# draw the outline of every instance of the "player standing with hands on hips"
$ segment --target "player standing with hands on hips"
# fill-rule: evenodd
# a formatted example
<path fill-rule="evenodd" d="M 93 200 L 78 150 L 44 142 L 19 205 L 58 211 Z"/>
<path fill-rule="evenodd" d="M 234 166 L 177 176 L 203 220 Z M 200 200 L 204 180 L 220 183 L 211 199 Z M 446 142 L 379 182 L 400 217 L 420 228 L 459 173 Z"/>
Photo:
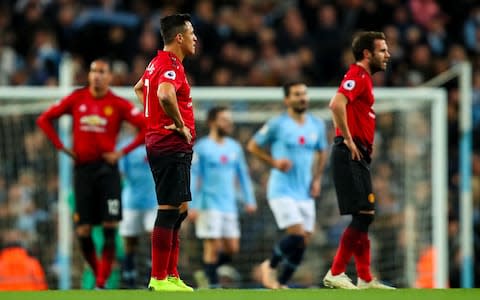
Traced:
<path fill-rule="evenodd" d="M 117 96 L 110 91 L 111 71 L 108 61 L 101 59 L 96 59 L 91 63 L 88 76 L 89 87 L 78 89 L 47 110 L 38 117 L 37 123 L 58 150 L 63 151 L 74 159 L 74 184 L 75 206 L 74 220 L 77 234 L 83 256 L 94 272 L 96 279 L 96 288 L 103 289 L 112 269 L 115 251 L 115 236 L 118 224 L 122 217 L 121 188 L 121 181 L 117 161 L 124 155 L 128 153 L 138 146 L 144 143 L 145 125 L 145 120 L 141 112 L 130 102 Z M 53 126 L 53 121 L 66 113 L 73 116 L 73 149 L 66 148 L 61 141 Z M 115 152 L 115 143 L 121 127 L 121 123 L 125 120 L 135 126 L 139 131 L 131 142 L 120 150 Z M 92 225 L 102 224 L 104 236 L 104 244 L 101 258 L 98 262 L 91 234 Z"/>
<path fill-rule="evenodd" d="M 385 71 L 390 57 L 384 33 L 371 32 L 361 32 L 353 39 L 352 50 L 356 63 L 352 64 L 346 74 L 336 94 L 331 100 L 329 105 L 332 113 L 336 134 L 331 155 L 332 174 L 341 215 L 352 214 L 352 220 L 343 233 L 331 268 L 323 279 L 324 286 L 335 288 L 350 289 L 367 288 L 394 289 L 384 284 L 373 278 L 370 269 L 371 262 L 370 253 L 370 241 L 368 237 L 368 229 L 374 219 L 375 207 L 375 195 L 373 194 L 370 170 L 371 155 L 373 146 L 375 126 L 375 113 L 373 109 L 374 101 L 372 75 L 379 71 Z M 358 277 L 357 285 L 353 284 L 345 272 L 348 262 L 353 255 Z"/>
<path fill-rule="evenodd" d="M 164 44 L 164 49 L 159 51 L 156 56 L 148 65 L 142 77 L 135 86 L 135 92 L 140 101 L 144 104 L 144 111 L 147 124 L 146 142 L 147 155 L 155 183 L 158 209 L 151 240 L 152 269 L 149 289 L 155 291 L 194 291 L 188 286 L 180 279 L 177 268 L 179 253 L 179 230 L 188 213 L 188 203 L 191 199 L 190 184 L 190 171 L 192 156 L 192 149 L 195 136 L 194 116 L 189 84 L 187 80 L 182 62 L 186 56 L 193 55 L 195 51 L 196 38 L 190 16 L 186 14 L 174 14 L 161 19 L 161 33 Z"/>

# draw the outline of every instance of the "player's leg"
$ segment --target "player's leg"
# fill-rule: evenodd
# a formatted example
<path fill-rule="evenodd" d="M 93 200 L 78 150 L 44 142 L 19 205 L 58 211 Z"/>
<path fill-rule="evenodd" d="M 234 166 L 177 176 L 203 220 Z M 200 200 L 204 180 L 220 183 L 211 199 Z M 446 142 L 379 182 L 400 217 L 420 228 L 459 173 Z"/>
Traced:
<path fill-rule="evenodd" d="M 240 236 L 241 236 L 239 219 L 237 214 L 227 213 L 223 213 L 221 218 L 222 218 L 221 230 L 222 244 L 220 249 L 218 253 L 218 258 L 217 265 L 220 266 L 224 264 L 227 264 L 232 262 L 234 256 L 239 252 L 240 246 Z"/>
<path fill-rule="evenodd" d="M 104 288 L 106 282 L 111 273 L 115 257 L 115 239 L 118 227 L 118 225 L 122 218 L 121 187 L 121 178 L 117 165 L 112 165 L 105 162 L 101 165 L 94 185 L 96 193 L 100 194 L 99 208 L 102 212 L 102 222 L 104 241 L 102 252 L 96 283 L 97 287 Z"/>
<path fill-rule="evenodd" d="M 98 218 L 94 204 L 97 199 L 94 194 L 91 181 L 93 177 L 93 173 L 90 166 L 76 166 L 74 169 L 74 183 L 75 209 L 73 218 L 76 227 L 75 231 L 79 241 L 81 252 L 88 265 L 90 266 L 95 276 L 97 275 L 98 269 L 98 261 L 95 246 L 91 234 L 92 226 Z"/>
<path fill-rule="evenodd" d="M 219 288 L 219 283 L 217 271 L 218 267 L 218 252 L 221 248 L 221 240 L 216 238 L 212 239 L 203 239 L 203 257 L 204 271 L 208 279 L 209 288 Z"/>
<path fill-rule="evenodd" d="M 356 213 L 358 209 L 357 199 L 362 192 L 358 190 L 352 170 L 352 164 L 351 155 L 349 150 L 343 142 L 342 138 L 336 136 L 331 154 L 331 160 L 333 179 L 336 191 L 339 208 L 342 215 Z M 357 288 L 351 281 L 345 273 L 347 265 L 352 256 L 359 239 L 359 232 L 350 224 L 342 234 L 331 268 L 327 273 L 323 281 L 325 286 L 334 288 L 355 289 Z"/>
<path fill-rule="evenodd" d="M 183 202 L 179 208 L 179 216 L 175 224 L 173 229 L 172 242 L 172 246 L 171 250 L 169 263 L 167 271 L 168 273 L 168 280 L 176 285 L 181 288 L 187 291 L 192 291 L 193 289 L 184 283 L 180 278 L 178 270 L 178 262 L 180 250 L 180 229 L 183 222 L 188 216 L 188 202 Z"/>
<path fill-rule="evenodd" d="M 306 236 L 307 234 L 304 229 L 303 224 L 298 224 L 290 226 L 286 229 L 286 240 L 290 239 L 295 238 L 295 244 L 290 244 L 293 246 L 288 248 L 286 247 L 282 250 L 284 257 L 284 266 L 282 271 L 278 277 L 278 281 L 281 286 L 287 286 L 288 281 L 289 281 L 300 264 L 303 258 L 304 253 L 306 248 Z"/>
<path fill-rule="evenodd" d="M 281 286 L 286 286 L 303 259 L 306 248 L 314 229 L 315 223 L 315 203 L 313 199 L 308 199 L 295 202 L 301 214 L 303 220 L 303 224 L 297 225 L 289 226 L 286 231 L 288 235 L 303 236 L 303 242 L 299 242 L 296 247 L 286 259 L 284 268 L 278 279 Z"/>
<path fill-rule="evenodd" d="M 183 153 L 177 153 L 169 155 L 159 156 L 153 156 L 148 152 L 149 161 L 155 183 L 158 206 L 157 215 L 152 233 L 151 248 L 152 265 L 151 276 L 149 287 L 152 290 L 169 291 L 179 291 L 184 289 L 176 285 L 168 280 L 169 264 L 171 267 L 171 259 L 175 260 L 175 254 L 172 256 L 174 233 L 176 227 L 180 228 L 180 225 L 186 215 L 186 209 L 180 211 L 183 202 L 190 201 L 191 197 L 189 187 L 189 183 L 191 155 Z"/>
<path fill-rule="evenodd" d="M 352 169 L 356 179 L 355 181 L 359 191 L 363 191 L 359 195 L 359 200 L 358 205 L 360 211 L 352 216 L 352 220 L 351 227 L 357 230 L 358 242 L 353 252 L 358 278 L 357 287 L 364 288 L 371 288 L 390 289 L 392 288 L 381 283 L 372 277 L 370 268 L 371 266 L 371 258 L 370 241 L 368 235 L 369 228 L 374 219 L 375 210 L 375 198 L 372 187 L 371 176 L 369 169 L 364 161 L 362 161 L 353 163 Z"/>
<path fill-rule="evenodd" d="M 126 288 L 135 288 L 137 276 L 137 272 L 135 264 L 135 258 L 139 241 L 139 236 L 144 232 L 143 223 L 144 214 L 141 210 L 125 209 L 123 211 L 123 218 L 119 226 L 119 232 L 123 239 L 125 250 L 125 256 L 122 265 L 122 280 Z"/>
<path fill-rule="evenodd" d="M 197 273 L 196 278 L 198 286 L 202 288 L 210 287 L 211 288 L 218 288 L 218 277 L 217 273 L 218 263 L 218 253 L 221 248 L 222 226 L 222 215 L 219 211 L 200 210 L 195 225 L 196 238 L 203 240 L 203 267 L 204 275 Z M 208 284 L 206 284 L 204 279 L 205 275 L 208 282 Z"/>
<path fill-rule="evenodd" d="M 271 258 L 263 263 L 261 264 L 262 280 L 265 287 L 270 288 L 280 288 L 281 286 L 275 273 L 277 268 L 282 261 L 287 261 L 288 257 L 294 256 L 299 251 L 297 250 L 305 247 L 303 224 L 303 220 L 301 212 L 295 200 L 290 198 L 283 198 L 281 199 L 277 199 L 269 200 L 269 205 L 275 218 L 277 224 L 279 228 L 285 230 L 285 235 L 273 248 Z"/>

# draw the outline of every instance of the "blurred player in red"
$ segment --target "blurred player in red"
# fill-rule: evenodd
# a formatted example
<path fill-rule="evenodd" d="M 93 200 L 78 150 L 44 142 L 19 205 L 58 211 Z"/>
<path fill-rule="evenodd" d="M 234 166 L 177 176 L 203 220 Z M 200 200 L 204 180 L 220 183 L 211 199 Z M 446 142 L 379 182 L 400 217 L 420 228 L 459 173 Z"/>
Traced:
<path fill-rule="evenodd" d="M 193 291 L 180 278 L 177 268 L 179 252 L 179 230 L 183 221 L 187 216 L 188 203 L 191 199 L 190 184 L 190 171 L 195 135 L 194 117 L 189 85 L 182 63 L 185 57 L 195 53 L 196 39 L 189 14 L 176 14 L 161 18 L 161 33 L 165 45 L 163 50 L 158 51 L 157 55 L 148 65 L 143 75 L 135 86 L 135 91 L 140 101 L 144 103 L 144 111 L 147 122 L 146 145 L 148 159 L 155 182 L 158 206 L 157 215 L 152 235 L 151 246 L 152 263 L 151 278 L 148 286 L 150 290 L 159 291 Z"/>
<path fill-rule="evenodd" d="M 110 90 L 111 72 L 109 63 L 103 59 L 97 59 L 91 63 L 88 75 L 89 86 L 76 90 L 51 107 L 39 116 L 37 123 L 58 150 L 68 154 L 74 161 L 74 181 L 75 207 L 74 220 L 82 254 L 96 275 L 96 287 L 100 289 L 104 288 L 106 280 L 111 273 L 115 249 L 115 233 L 122 216 L 120 176 L 117 163 L 120 157 L 128 153 L 136 147 L 144 143 L 145 127 L 145 120 L 141 112 L 130 102 L 116 95 Z M 70 114 L 73 119 L 73 149 L 66 148 L 61 141 L 53 125 L 53 121 L 65 114 Z M 127 121 L 139 129 L 138 135 L 130 143 L 120 150 L 115 151 L 116 140 L 123 121 Z M 101 259 L 98 260 L 91 235 L 91 229 L 94 224 L 102 224 L 105 241 Z"/>
<path fill-rule="evenodd" d="M 331 268 L 323 279 L 324 285 L 328 287 L 348 289 L 373 288 L 392 289 L 372 277 L 370 269 L 370 241 L 368 237 L 368 229 L 374 218 L 375 208 L 375 195 L 373 194 L 370 167 L 375 127 L 375 113 L 373 109 L 374 101 L 372 75 L 377 72 L 385 70 L 390 57 L 384 34 L 380 32 L 361 32 L 353 39 L 352 48 L 356 63 L 351 65 L 344 78 L 335 96 L 331 99 L 330 103 L 336 134 L 331 155 L 332 174 L 341 215 L 352 214 L 352 221 L 343 233 Z M 358 278 L 357 286 L 353 284 L 345 272 L 348 262 L 354 256 Z"/>

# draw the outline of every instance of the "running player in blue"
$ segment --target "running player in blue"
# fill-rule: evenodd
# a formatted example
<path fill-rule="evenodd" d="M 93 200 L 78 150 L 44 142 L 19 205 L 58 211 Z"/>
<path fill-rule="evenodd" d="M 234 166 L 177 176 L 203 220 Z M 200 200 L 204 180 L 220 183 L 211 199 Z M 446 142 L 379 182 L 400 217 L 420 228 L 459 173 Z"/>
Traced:
<path fill-rule="evenodd" d="M 227 107 L 218 106 L 211 109 L 208 113 L 207 120 L 209 128 L 209 135 L 200 139 L 194 147 L 194 156 L 192 161 L 191 182 L 192 201 L 190 205 L 189 218 L 195 221 L 197 237 L 203 240 L 203 254 L 204 270 L 211 288 L 219 287 L 217 269 L 220 265 L 231 261 L 233 255 L 239 251 L 240 226 L 239 226 L 236 188 L 238 183 L 241 190 L 242 199 L 244 203 L 244 209 L 248 214 L 256 211 L 256 202 L 243 150 L 240 144 L 229 136 L 232 132 L 233 128 L 232 114 Z"/>
<path fill-rule="evenodd" d="M 155 222 L 157 204 L 155 191 L 155 187 L 146 155 L 145 145 L 135 149 L 127 155 L 121 158 L 119 165 L 123 180 L 122 197 L 123 205 L 122 210 L 123 218 L 120 224 L 119 231 L 124 240 L 125 250 L 125 257 L 122 266 L 122 278 L 124 283 L 127 288 L 136 288 L 137 271 L 135 265 L 135 258 L 139 241 L 141 234 L 151 233 Z M 120 138 L 119 147 L 126 144 L 130 143 L 134 135 L 131 131 L 136 129 L 127 125 L 124 129 L 125 135 Z"/>
<path fill-rule="evenodd" d="M 267 199 L 279 229 L 285 230 L 285 236 L 274 246 L 271 258 L 264 261 L 261 266 L 262 282 L 265 287 L 273 289 L 286 288 L 289 280 L 302 260 L 305 249 L 314 228 L 315 220 L 315 206 L 314 199 L 320 195 L 322 175 L 327 155 L 327 143 L 325 125 L 323 121 L 307 113 L 309 100 L 307 92 L 307 87 L 303 82 L 296 81 L 284 84 L 284 102 L 287 108 L 286 112 L 269 120 L 254 136 L 249 142 L 247 148 L 251 153 L 272 167 L 268 183 Z M 276 270 L 283 261 L 283 271 L 277 276 Z M 271 151 L 265 151 L 268 146 Z"/>

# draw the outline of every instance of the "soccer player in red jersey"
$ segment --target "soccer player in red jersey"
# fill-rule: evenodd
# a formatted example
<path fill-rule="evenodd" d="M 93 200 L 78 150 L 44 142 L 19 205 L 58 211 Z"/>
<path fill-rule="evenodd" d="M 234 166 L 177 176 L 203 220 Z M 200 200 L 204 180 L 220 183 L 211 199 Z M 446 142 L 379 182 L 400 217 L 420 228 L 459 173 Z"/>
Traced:
<path fill-rule="evenodd" d="M 151 239 L 152 268 L 149 289 L 156 291 L 194 291 L 180 279 L 177 268 L 179 252 L 179 230 L 183 220 L 187 217 L 188 201 L 191 201 L 190 182 L 190 170 L 195 134 L 194 118 L 190 88 L 182 63 L 185 57 L 194 54 L 197 41 L 189 14 L 176 14 L 161 18 L 161 33 L 164 43 L 164 51 L 158 51 L 157 55 L 148 65 L 143 75 L 137 83 L 134 89 L 140 101 L 144 103 L 144 111 L 147 122 L 146 143 L 147 154 L 154 179 L 156 188 L 158 207 L 157 215 Z"/>
<path fill-rule="evenodd" d="M 380 32 L 361 32 L 353 39 L 352 48 L 356 63 L 352 64 L 344 77 L 336 94 L 330 101 L 330 106 L 336 131 L 331 157 L 333 178 L 341 215 L 352 214 L 352 221 L 343 233 L 331 268 L 323 279 L 325 287 L 352 289 L 365 288 L 378 288 L 389 289 L 393 288 L 383 284 L 373 277 L 370 270 L 370 242 L 368 238 L 368 229 L 374 218 L 375 208 L 375 198 L 372 189 L 370 166 L 375 127 L 375 113 L 373 109 L 374 100 L 372 78 L 372 74 L 386 69 L 390 56 L 384 34 Z M 358 277 L 357 285 L 353 284 L 345 272 L 347 264 L 353 255 Z"/>
<path fill-rule="evenodd" d="M 130 102 L 112 93 L 109 86 L 112 78 L 109 63 L 103 59 L 97 59 L 91 63 L 88 75 L 89 86 L 76 90 L 48 109 L 39 116 L 37 123 L 58 150 L 67 153 L 74 161 L 74 182 L 75 206 L 74 221 L 76 225 L 76 233 L 79 238 L 82 254 L 94 272 L 96 279 L 96 287 L 100 289 L 104 288 L 106 280 L 111 272 L 114 257 L 116 229 L 121 218 L 121 183 L 117 162 L 120 157 L 144 143 L 145 129 L 145 120 L 142 113 Z M 73 119 L 73 149 L 66 148 L 61 141 L 53 125 L 53 121 L 65 114 L 70 114 Z M 127 121 L 140 130 L 132 142 L 119 151 L 115 151 L 116 140 L 123 121 Z M 96 224 L 102 224 L 105 241 L 101 259 L 98 261 L 91 235 L 91 227 Z"/>

